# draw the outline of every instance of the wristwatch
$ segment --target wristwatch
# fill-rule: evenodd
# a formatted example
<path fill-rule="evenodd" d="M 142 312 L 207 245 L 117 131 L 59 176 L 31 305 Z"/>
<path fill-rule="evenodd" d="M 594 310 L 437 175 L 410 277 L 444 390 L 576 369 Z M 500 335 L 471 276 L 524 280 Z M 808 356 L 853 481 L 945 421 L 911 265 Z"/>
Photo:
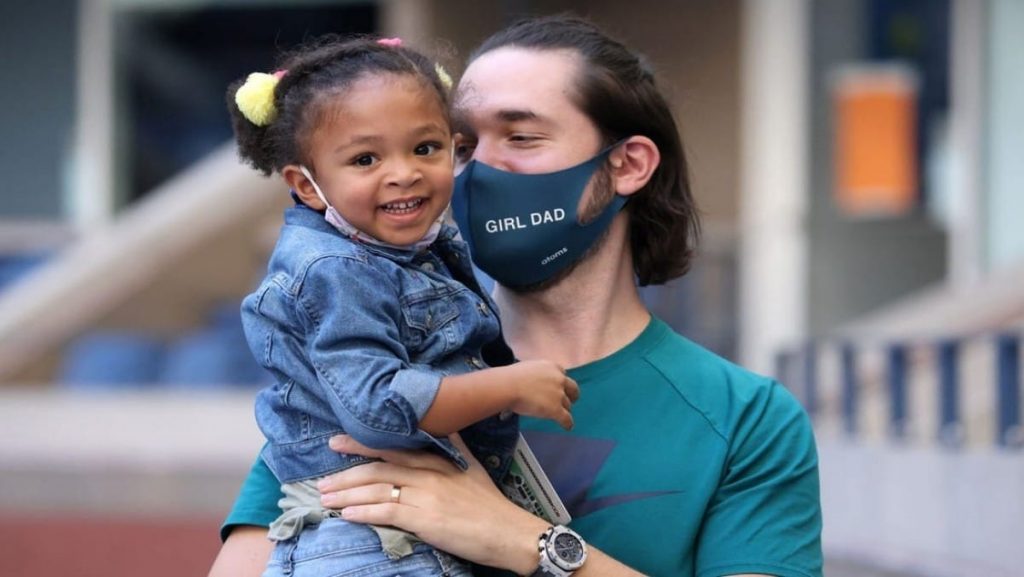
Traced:
<path fill-rule="evenodd" d="M 585 541 L 577 533 L 562 525 L 557 525 L 551 527 L 540 535 L 538 546 L 540 561 L 538 568 L 530 577 L 568 577 L 583 566 L 587 558 L 587 549 Z"/>

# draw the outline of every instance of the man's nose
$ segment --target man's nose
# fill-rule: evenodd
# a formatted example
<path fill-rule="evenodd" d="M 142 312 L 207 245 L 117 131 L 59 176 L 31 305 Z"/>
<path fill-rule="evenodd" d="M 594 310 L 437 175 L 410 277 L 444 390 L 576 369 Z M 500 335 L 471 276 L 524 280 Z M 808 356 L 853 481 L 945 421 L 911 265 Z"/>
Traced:
<path fill-rule="evenodd" d="M 507 170 L 505 159 L 499 148 L 491 141 L 482 139 L 477 142 L 472 155 L 471 159 L 490 166 L 504 170 Z"/>

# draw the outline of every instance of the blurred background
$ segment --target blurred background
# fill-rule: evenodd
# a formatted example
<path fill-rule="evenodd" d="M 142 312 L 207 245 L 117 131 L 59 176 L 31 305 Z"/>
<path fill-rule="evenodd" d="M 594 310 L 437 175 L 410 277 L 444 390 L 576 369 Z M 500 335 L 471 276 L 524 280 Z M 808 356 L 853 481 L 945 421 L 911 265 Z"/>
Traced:
<path fill-rule="evenodd" d="M 224 103 L 226 85 L 252 71 L 271 69 L 275 53 L 324 32 L 395 35 L 436 55 L 454 72 L 480 39 L 520 16 L 574 10 L 650 57 L 679 119 L 707 229 L 699 261 L 685 279 L 643 291 L 650 307 L 682 333 L 731 359 L 784 381 L 814 419 L 821 461 L 827 576 L 1019 577 L 1024 569 L 1024 431 L 1021 427 L 1021 342 L 1024 308 L 1024 0 L 502 0 L 38 0 L 4 3 L 0 15 L 4 91 L 0 93 L 0 171 L 6 175 L 0 206 L 0 575 L 204 575 L 219 546 L 218 527 L 262 442 L 250 410 L 255 389 L 267 382 L 243 343 L 238 312 L 240 300 L 260 279 L 288 197 L 284 186 L 238 164 Z"/>

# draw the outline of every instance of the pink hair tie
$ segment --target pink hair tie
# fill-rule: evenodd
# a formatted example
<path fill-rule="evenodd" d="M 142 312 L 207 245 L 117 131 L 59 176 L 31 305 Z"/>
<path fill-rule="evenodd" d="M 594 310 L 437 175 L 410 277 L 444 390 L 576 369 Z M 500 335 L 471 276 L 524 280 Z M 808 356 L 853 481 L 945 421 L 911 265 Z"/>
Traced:
<path fill-rule="evenodd" d="M 402 46 L 402 40 L 398 36 L 393 38 L 382 38 L 377 40 L 378 44 L 391 47 L 398 47 Z"/>
<path fill-rule="evenodd" d="M 274 72 L 273 71 L 273 76 L 279 80 L 286 75 L 288 71 L 284 69 L 282 69 Z"/>

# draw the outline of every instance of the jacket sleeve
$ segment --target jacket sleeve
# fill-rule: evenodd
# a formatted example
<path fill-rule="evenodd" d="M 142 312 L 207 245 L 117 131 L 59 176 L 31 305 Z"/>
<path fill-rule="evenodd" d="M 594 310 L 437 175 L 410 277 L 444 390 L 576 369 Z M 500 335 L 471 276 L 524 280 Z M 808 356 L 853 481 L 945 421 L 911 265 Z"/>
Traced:
<path fill-rule="evenodd" d="M 305 317 L 308 357 L 318 377 L 324 397 L 346 432 L 365 445 L 375 448 L 417 449 L 432 446 L 445 447 L 437 439 L 418 428 L 419 421 L 431 406 L 440 385 L 441 374 L 413 368 L 400 334 L 401 304 L 395 281 L 370 263 L 347 257 L 325 257 L 312 264 L 306 272 L 297 299 L 300 317 Z"/>

